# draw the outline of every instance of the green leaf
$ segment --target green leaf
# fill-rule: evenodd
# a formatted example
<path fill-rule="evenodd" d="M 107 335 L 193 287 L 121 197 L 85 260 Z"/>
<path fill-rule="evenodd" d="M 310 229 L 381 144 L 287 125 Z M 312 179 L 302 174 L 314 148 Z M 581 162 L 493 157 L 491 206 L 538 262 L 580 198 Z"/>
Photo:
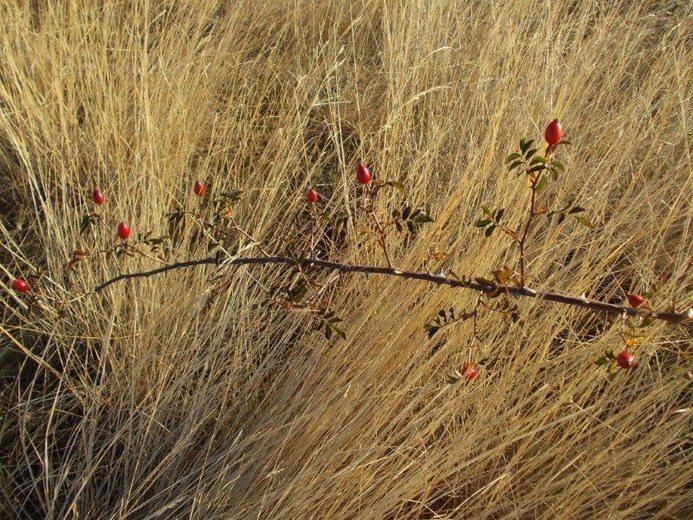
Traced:
<path fill-rule="evenodd" d="M 418 224 L 429 223 L 434 222 L 433 218 L 426 214 L 422 214 L 418 216 L 413 220 Z"/>
<path fill-rule="evenodd" d="M 533 149 L 527 150 L 525 153 L 525 157 L 528 161 L 531 157 L 533 157 L 536 152 L 539 150 L 535 148 Z"/>
<path fill-rule="evenodd" d="M 540 178 L 535 188 L 536 192 L 540 192 L 544 190 L 546 188 L 547 184 L 547 180 L 545 175 Z"/>
<path fill-rule="evenodd" d="M 490 216 L 492 216 L 492 212 L 488 205 L 484 205 L 482 204 L 481 208 L 484 213 Z"/>
<path fill-rule="evenodd" d="M 527 170 L 528 173 L 532 173 L 542 171 L 547 169 L 547 166 L 543 164 L 539 164 L 532 167 Z"/>
<path fill-rule="evenodd" d="M 520 142 L 520 147 L 522 154 L 526 155 L 526 153 L 534 143 L 534 141 L 530 139 L 530 140 L 521 139 Z"/>
<path fill-rule="evenodd" d="M 610 359 L 609 359 L 605 356 L 603 356 L 594 361 L 595 365 L 600 366 L 604 366 L 610 363 Z"/>
<path fill-rule="evenodd" d="M 80 234 L 82 234 L 88 230 L 89 230 L 92 225 L 92 223 L 91 219 L 89 215 L 84 215 L 81 220 L 80 225 Z"/>
<path fill-rule="evenodd" d="M 502 209 L 497 210 L 495 217 L 495 222 L 498 223 L 500 222 L 504 215 L 504 208 L 500 208 Z"/>
<path fill-rule="evenodd" d="M 594 229 L 594 224 L 588 219 L 582 216 L 577 216 L 576 219 L 579 222 L 584 226 L 590 229 Z"/>
<path fill-rule="evenodd" d="M 411 209 L 413 209 L 409 206 L 405 206 L 403 209 L 402 213 L 402 217 L 404 220 L 408 220 L 410 213 L 411 215 Z"/>
<path fill-rule="evenodd" d="M 568 211 L 568 214 L 573 214 L 580 213 L 585 211 L 585 208 L 579 207 L 580 206 L 575 206 Z"/>
<path fill-rule="evenodd" d="M 440 330 L 440 326 L 439 326 L 432 324 L 424 324 L 424 329 L 427 333 L 428 337 L 431 338 Z"/>
<path fill-rule="evenodd" d="M 506 164 L 511 162 L 522 157 L 522 155 L 518 153 L 512 153 L 506 157 L 505 162 Z"/>
<path fill-rule="evenodd" d="M 551 166 L 557 170 L 562 171 L 566 170 L 565 169 L 564 163 L 557 159 L 552 159 L 551 164 Z"/>
<path fill-rule="evenodd" d="M 346 340 L 346 335 L 344 330 L 340 327 L 333 324 L 332 327 L 333 331 L 343 339 Z"/>
<path fill-rule="evenodd" d="M 392 187 L 402 195 L 406 195 L 406 191 L 404 187 L 401 182 L 395 181 L 387 181 L 386 184 L 387 185 Z"/>
<path fill-rule="evenodd" d="M 536 156 L 532 158 L 532 159 L 529 163 L 530 166 L 541 163 L 546 164 L 548 161 L 545 157 L 541 156 Z"/>
<path fill-rule="evenodd" d="M 492 225 L 488 227 L 485 232 L 485 237 L 488 238 L 490 237 L 495 230 L 497 226 L 496 225 Z"/>
<path fill-rule="evenodd" d="M 516 161 L 509 165 L 509 171 L 511 171 L 518 167 L 519 166 L 520 166 L 524 163 L 521 161 Z"/>

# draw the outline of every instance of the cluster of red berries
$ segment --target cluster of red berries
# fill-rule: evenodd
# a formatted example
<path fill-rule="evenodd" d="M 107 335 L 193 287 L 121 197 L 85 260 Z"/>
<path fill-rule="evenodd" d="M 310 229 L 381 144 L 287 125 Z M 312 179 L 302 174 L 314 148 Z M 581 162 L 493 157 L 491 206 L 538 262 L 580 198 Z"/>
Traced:
<path fill-rule="evenodd" d="M 357 166 L 356 174 L 358 182 L 363 185 L 367 185 L 371 182 L 372 178 L 371 174 L 368 168 L 365 164 L 361 163 Z M 316 190 L 312 189 L 307 190 L 306 197 L 307 201 L 311 204 L 315 204 L 319 199 L 319 195 Z M 203 190 L 204 193 L 204 187 Z"/>
<path fill-rule="evenodd" d="M 128 225 L 124 222 L 120 222 L 117 227 L 117 234 L 120 239 L 126 240 L 130 237 L 131 231 Z M 105 198 L 103 193 L 100 189 L 96 188 L 92 191 L 92 200 L 95 204 L 100 205 L 104 204 Z M 205 185 L 200 181 L 195 181 L 193 188 L 194 193 L 199 197 L 203 196 L 205 192 Z M 27 292 L 28 290 L 23 291 L 16 289 L 20 292 Z"/>
<path fill-rule="evenodd" d="M 558 119 L 553 119 L 545 128 L 544 136 L 548 145 L 552 147 L 561 142 L 563 131 Z M 629 350 L 623 350 L 616 357 L 616 362 L 622 369 L 630 369 L 637 365 L 636 359 Z M 372 177 L 370 170 L 365 164 L 361 163 L 356 168 L 357 181 L 364 186 L 370 184 Z M 472 381 L 478 376 L 478 366 L 473 363 L 465 363 L 458 375 Z M 15 279 L 12 286 L 18 293 L 27 294 L 30 290 L 29 284 L 23 279 Z M 628 294 L 627 299 L 630 306 L 636 308 L 642 307 L 646 300 L 639 294 Z M 123 240 L 127 240 L 132 232 L 126 223 L 120 222 L 117 227 L 118 237 Z M 98 205 L 102 205 L 105 200 L 103 192 L 96 187 L 92 192 L 92 201 Z M 193 186 L 193 191 L 197 197 L 203 197 L 206 191 L 204 184 L 200 181 L 196 181 Z M 317 203 L 319 196 L 318 192 L 312 188 L 307 191 L 306 198 L 311 205 Z"/>

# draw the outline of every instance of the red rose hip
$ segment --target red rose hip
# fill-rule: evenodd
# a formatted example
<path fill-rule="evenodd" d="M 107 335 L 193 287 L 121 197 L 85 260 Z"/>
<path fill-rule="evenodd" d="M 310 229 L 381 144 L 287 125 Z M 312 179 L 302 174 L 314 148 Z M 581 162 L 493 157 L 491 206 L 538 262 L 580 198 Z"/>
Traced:
<path fill-rule="evenodd" d="M 637 308 L 641 306 L 644 302 L 644 299 L 641 295 L 637 294 L 629 294 L 628 293 L 627 298 L 629 305 L 633 308 Z"/>
<path fill-rule="evenodd" d="M 359 183 L 366 185 L 371 182 L 371 174 L 367 166 L 362 163 L 357 166 L 357 178 Z"/>
<path fill-rule="evenodd" d="M 623 369 L 629 369 L 635 367 L 637 363 L 634 356 L 630 351 L 624 350 L 619 353 L 616 358 L 616 361 L 619 367 Z"/>
<path fill-rule="evenodd" d="M 474 380 L 478 375 L 478 371 L 477 366 L 473 363 L 465 363 L 462 368 L 461 373 L 462 377 L 465 377 L 470 380 Z"/>
<path fill-rule="evenodd" d="M 555 119 L 547 125 L 544 135 L 546 142 L 550 145 L 555 145 L 561 141 L 563 133 L 562 128 L 558 120 L 559 119 Z"/>
<path fill-rule="evenodd" d="M 29 286 L 28 284 L 25 280 L 21 279 L 15 279 L 13 282 L 13 287 L 16 291 L 20 293 L 25 294 L 29 292 Z"/>
<path fill-rule="evenodd" d="M 120 238 L 124 240 L 128 239 L 130 235 L 130 229 L 124 222 L 120 222 L 122 223 L 119 223 L 117 229 L 117 233 Z"/>
<path fill-rule="evenodd" d="M 97 188 L 95 188 L 92 192 L 92 199 L 95 204 L 100 205 L 104 203 L 105 198 L 103 192 Z"/>
<path fill-rule="evenodd" d="M 203 196 L 205 192 L 205 188 L 204 184 L 200 181 L 196 181 L 193 188 L 194 192 L 198 197 L 202 197 Z"/>
<path fill-rule="evenodd" d="M 315 204 L 318 200 L 319 197 L 317 192 L 313 189 L 309 189 L 306 196 L 307 199 L 310 204 Z"/>

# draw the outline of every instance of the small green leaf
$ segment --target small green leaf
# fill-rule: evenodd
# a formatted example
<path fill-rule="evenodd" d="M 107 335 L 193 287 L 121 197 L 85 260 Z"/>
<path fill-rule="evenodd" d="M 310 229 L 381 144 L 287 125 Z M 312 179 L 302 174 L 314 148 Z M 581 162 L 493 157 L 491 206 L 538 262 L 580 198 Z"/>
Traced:
<path fill-rule="evenodd" d="M 532 159 L 529 163 L 530 167 L 531 166 L 535 164 L 540 164 L 538 163 L 546 164 L 548 161 L 545 157 L 541 156 L 536 156 L 532 158 Z"/>
<path fill-rule="evenodd" d="M 540 192 L 544 190 L 546 188 L 547 184 L 546 176 L 542 176 L 536 185 L 536 189 L 535 187 L 536 192 Z"/>
<path fill-rule="evenodd" d="M 526 153 L 534 143 L 534 141 L 530 139 L 530 140 L 521 139 L 520 142 L 520 147 L 522 154 L 526 155 Z"/>
<path fill-rule="evenodd" d="M 483 220 L 478 220 L 475 224 L 476 227 L 480 227 L 481 228 L 485 227 L 491 223 L 492 221 L 488 219 L 481 219 Z"/>
<path fill-rule="evenodd" d="M 520 166 L 524 163 L 521 161 L 516 161 L 509 165 L 509 171 L 511 171 L 518 167 L 519 166 Z"/>
<path fill-rule="evenodd" d="M 440 326 L 439 326 L 432 324 L 426 324 L 425 326 L 424 324 L 424 329 L 427 333 L 428 337 L 431 338 L 440 330 Z"/>
<path fill-rule="evenodd" d="M 490 237 L 495 230 L 497 226 L 496 225 L 492 225 L 488 227 L 485 232 L 485 237 L 488 238 Z"/>
<path fill-rule="evenodd" d="M 564 163 L 557 159 L 552 159 L 551 164 L 552 167 L 559 171 L 564 171 L 565 169 Z"/>
<path fill-rule="evenodd" d="M 333 331 L 343 339 L 347 340 L 346 339 L 346 335 L 344 330 L 340 327 L 333 324 L 332 327 Z"/>
<path fill-rule="evenodd" d="M 579 207 L 580 206 L 575 206 L 568 211 L 568 214 L 573 214 L 580 213 L 585 211 L 585 208 Z"/>
<path fill-rule="evenodd" d="M 484 213 L 490 216 L 492 216 L 492 212 L 488 205 L 482 205 L 481 207 Z"/>
<path fill-rule="evenodd" d="M 582 216 L 577 216 L 576 219 L 579 222 L 584 226 L 590 229 L 594 229 L 594 224 L 588 219 Z"/>
<path fill-rule="evenodd" d="M 543 164 L 538 164 L 532 167 L 527 170 L 528 173 L 532 173 L 542 171 L 547 169 L 547 166 Z"/>
<path fill-rule="evenodd" d="M 505 162 L 506 164 L 516 160 L 522 157 L 522 155 L 518 153 L 512 153 L 506 157 Z"/>
<path fill-rule="evenodd" d="M 395 181 L 387 181 L 386 184 L 387 185 L 392 187 L 402 195 L 406 195 L 406 192 L 404 187 L 401 182 Z"/>
<path fill-rule="evenodd" d="M 526 160 L 528 160 L 533 157 L 536 152 L 539 150 L 535 148 L 528 150 L 524 153 Z"/>
<path fill-rule="evenodd" d="M 504 208 L 499 208 L 501 209 L 497 210 L 495 217 L 495 222 L 498 223 L 500 222 L 504 215 Z"/>
<path fill-rule="evenodd" d="M 403 209 L 402 213 L 402 217 L 404 220 L 408 220 L 410 213 L 411 215 L 411 209 L 413 209 L 409 206 L 405 206 Z"/>

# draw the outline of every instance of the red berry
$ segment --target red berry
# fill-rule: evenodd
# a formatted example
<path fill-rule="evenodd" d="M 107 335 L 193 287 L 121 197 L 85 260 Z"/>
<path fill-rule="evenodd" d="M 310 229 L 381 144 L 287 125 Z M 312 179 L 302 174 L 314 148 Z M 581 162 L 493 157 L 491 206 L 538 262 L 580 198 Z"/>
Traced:
<path fill-rule="evenodd" d="M 462 368 L 461 373 L 462 376 L 470 380 L 474 380 L 478 374 L 478 370 L 477 366 L 473 363 L 465 363 Z"/>
<path fill-rule="evenodd" d="M 15 279 L 13 282 L 13 287 L 16 291 L 20 293 L 25 294 L 29 292 L 29 286 L 28 284 L 25 280 L 21 279 Z"/>
<path fill-rule="evenodd" d="M 97 188 L 95 188 L 92 193 L 92 199 L 95 204 L 100 205 L 104 203 L 105 198 L 103 192 Z"/>
<path fill-rule="evenodd" d="M 118 224 L 117 231 L 119 237 L 124 240 L 127 240 L 130 235 L 130 228 L 123 222 L 122 222 Z"/>
<path fill-rule="evenodd" d="M 357 178 L 359 183 L 366 185 L 371 182 L 371 174 L 367 166 L 362 163 L 357 166 Z"/>
<path fill-rule="evenodd" d="M 194 192 L 197 196 L 201 197 L 204 195 L 205 191 L 205 187 L 202 182 L 198 181 L 196 181 L 194 185 Z"/>
<path fill-rule="evenodd" d="M 644 298 L 641 295 L 637 294 L 628 294 L 627 297 L 628 302 L 631 307 L 636 308 L 640 307 L 644 302 Z"/>
<path fill-rule="evenodd" d="M 562 137 L 563 131 L 558 119 L 553 119 L 547 126 L 544 134 L 546 142 L 550 145 L 555 145 L 560 142 Z"/>
<path fill-rule="evenodd" d="M 637 363 L 634 356 L 630 351 L 624 350 L 619 353 L 616 358 L 617 365 L 623 369 L 629 369 L 635 367 Z"/>
<path fill-rule="evenodd" d="M 318 193 L 313 189 L 309 189 L 306 196 L 309 203 L 311 204 L 315 204 L 318 200 Z"/>

